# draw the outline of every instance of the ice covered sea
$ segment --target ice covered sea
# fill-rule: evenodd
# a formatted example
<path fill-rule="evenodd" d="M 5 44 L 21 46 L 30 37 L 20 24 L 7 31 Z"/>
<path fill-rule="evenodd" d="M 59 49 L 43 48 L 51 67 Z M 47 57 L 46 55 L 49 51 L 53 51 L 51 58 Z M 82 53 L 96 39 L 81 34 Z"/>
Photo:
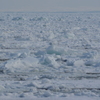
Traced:
<path fill-rule="evenodd" d="M 17 100 L 23 99 L 24 100 L 56 100 L 54 99 L 63 100 L 100 100 L 100 12 L 78 12 L 76 13 L 0 13 L 0 100 L 4 100 L 8 99 Z"/>

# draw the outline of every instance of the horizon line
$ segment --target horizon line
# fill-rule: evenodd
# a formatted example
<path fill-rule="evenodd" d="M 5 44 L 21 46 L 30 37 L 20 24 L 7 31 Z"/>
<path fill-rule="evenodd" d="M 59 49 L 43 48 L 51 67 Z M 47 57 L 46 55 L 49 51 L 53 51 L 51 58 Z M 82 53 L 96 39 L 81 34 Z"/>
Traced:
<path fill-rule="evenodd" d="M 99 10 L 95 10 L 97 11 L 0 11 L 0 13 L 78 13 L 82 12 L 86 13 L 99 12 L 100 12 Z"/>

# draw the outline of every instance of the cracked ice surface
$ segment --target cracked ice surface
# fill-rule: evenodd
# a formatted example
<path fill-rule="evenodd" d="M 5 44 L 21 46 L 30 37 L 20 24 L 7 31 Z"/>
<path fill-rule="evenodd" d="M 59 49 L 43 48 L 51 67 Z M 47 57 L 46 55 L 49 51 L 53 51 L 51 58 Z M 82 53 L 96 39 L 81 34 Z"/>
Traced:
<path fill-rule="evenodd" d="M 57 98 L 59 99 L 72 99 L 76 98 L 76 100 L 79 98 L 88 99 L 99 100 L 100 94 L 100 50 L 99 52 L 100 46 L 100 13 L 85 13 L 79 12 L 81 13 L 0 13 L 0 98 L 4 99 L 9 98 L 20 99 L 24 99 L 24 100 L 28 98 L 33 99 L 46 99 L 48 96 L 48 99 L 52 98 L 53 99 Z"/>

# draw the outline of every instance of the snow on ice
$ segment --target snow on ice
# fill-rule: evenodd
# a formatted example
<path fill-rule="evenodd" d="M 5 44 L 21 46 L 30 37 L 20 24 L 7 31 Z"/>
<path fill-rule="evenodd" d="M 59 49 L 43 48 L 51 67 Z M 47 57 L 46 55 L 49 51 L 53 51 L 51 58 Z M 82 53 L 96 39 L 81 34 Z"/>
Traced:
<path fill-rule="evenodd" d="M 25 100 L 29 99 L 40 100 L 56 100 L 54 99 L 63 100 L 85 100 L 83 99 L 90 100 L 99 100 L 100 96 L 100 39 L 100 12 L 81 12 L 79 13 L 0 13 L 0 99 L 4 100 L 8 99 L 12 100 Z"/>

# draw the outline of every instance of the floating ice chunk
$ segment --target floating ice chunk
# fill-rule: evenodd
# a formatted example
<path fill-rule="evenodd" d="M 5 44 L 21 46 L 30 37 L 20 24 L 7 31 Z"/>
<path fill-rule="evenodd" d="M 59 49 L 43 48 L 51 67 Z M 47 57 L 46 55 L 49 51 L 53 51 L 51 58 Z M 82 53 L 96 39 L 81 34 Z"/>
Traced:
<path fill-rule="evenodd" d="M 47 89 L 54 92 L 61 92 L 61 90 L 58 85 L 54 86 L 56 85 L 50 85 L 52 86 L 48 86 Z"/>
<path fill-rule="evenodd" d="M 52 45 L 50 46 L 46 49 L 47 54 L 53 54 L 60 55 L 64 53 L 65 52 L 61 47 L 57 47 Z"/>
<path fill-rule="evenodd" d="M 85 64 L 87 66 L 92 66 L 93 65 L 93 61 L 86 61 Z"/>
<path fill-rule="evenodd" d="M 49 37 L 49 39 L 53 39 L 55 36 L 53 32 L 50 32 Z"/>
<path fill-rule="evenodd" d="M 35 85 L 33 82 L 29 82 L 31 83 L 27 84 L 28 87 L 37 87 L 37 82 Z"/>
<path fill-rule="evenodd" d="M 47 66 L 56 67 L 54 68 L 59 67 L 59 65 L 56 61 L 56 60 L 53 55 L 45 55 L 40 59 L 40 63 L 44 65 L 49 65 Z"/>
<path fill-rule="evenodd" d="M 44 84 L 47 83 L 47 84 L 51 83 L 51 80 L 46 78 L 41 80 L 43 81 L 40 83 Z"/>
<path fill-rule="evenodd" d="M 40 51 L 40 50 L 35 53 L 36 56 L 40 56 L 46 54 L 46 52 L 44 51 Z"/>
<path fill-rule="evenodd" d="M 96 62 L 94 65 L 94 67 L 100 67 L 100 62 Z"/>
<path fill-rule="evenodd" d="M 30 71 L 35 67 L 39 66 L 38 65 L 38 59 L 33 57 L 27 57 L 23 59 L 21 59 L 17 58 L 19 59 L 14 59 L 10 60 L 5 63 L 4 70 L 8 72 L 21 72 L 26 71 L 24 72 Z"/>
<path fill-rule="evenodd" d="M 72 61 L 68 61 L 67 64 L 67 66 L 73 66 L 74 64 L 74 62 Z"/>
<path fill-rule="evenodd" d="M 29 87 L 34 87 L 35 90 L 36 92 L 37 90 L 35 88 L 41 88 L 42 87 L 41 84 L 40 84 L 36 82 L 30 82 L 30 83 L 26 85 Z"/>
<path fill-rule="evenodd" d="M 23 94 L 22 92 L 19 96 L 20 98 L 24 98 L 25 96 L 24 92 Z"/>
<path fill-rule="evenodd" d="M 73 35 L 75 34 L 71 32 L 72 33 L 68 33 L 65 35 L 69 38 L 67 39 L 72 39 L 73 37 L 73 39 L 77 36 Z"/>
<path fill-rule="evenodd" d="M 26 58 L 27 57 L 27 53 L 25 52 L 26 53 L 21 53 L 19 56 L 19 58 Z"/>
<path fill-rule="evenodd" d="M 76 37 L 74 33 L 69 31 L 70 30 L 62 30 L 61 34 L 62 33 L 64 34 L 64 38 L 65 36 L 66 38 L 71 39 Z"/>
<path fill-rule="evenodd" d="M 48 58 L 47 56 L 43 56 L 40 60 L 40 63 L 44 65 L 47 65 L 51 63 L 51 62 Z"/>
<path fill-rule="evenodd" d="M 93 58 L 93 54 L 89 52 L 85 53 L 82 53 L 84 54 L 80 57 L 83 58 Z"/>
<path fill-rule="evenodd" d="M 3 89 L 4 91 L 4 88 L 1 84 L 0 86 L 0 93 Z"/>
<path fill-rule="evenodd" d="M 74 62 L 74 64 L 76 67 L 80 67 L 84 66 L 84 61 L 82 60 L 78 60 Z"/>
<path fill-rule="evenodd" d="M 52 96 L 52 93 L 49 91 L 47 91 L 43 93 L 43 97 L 48 97 Z"/>

